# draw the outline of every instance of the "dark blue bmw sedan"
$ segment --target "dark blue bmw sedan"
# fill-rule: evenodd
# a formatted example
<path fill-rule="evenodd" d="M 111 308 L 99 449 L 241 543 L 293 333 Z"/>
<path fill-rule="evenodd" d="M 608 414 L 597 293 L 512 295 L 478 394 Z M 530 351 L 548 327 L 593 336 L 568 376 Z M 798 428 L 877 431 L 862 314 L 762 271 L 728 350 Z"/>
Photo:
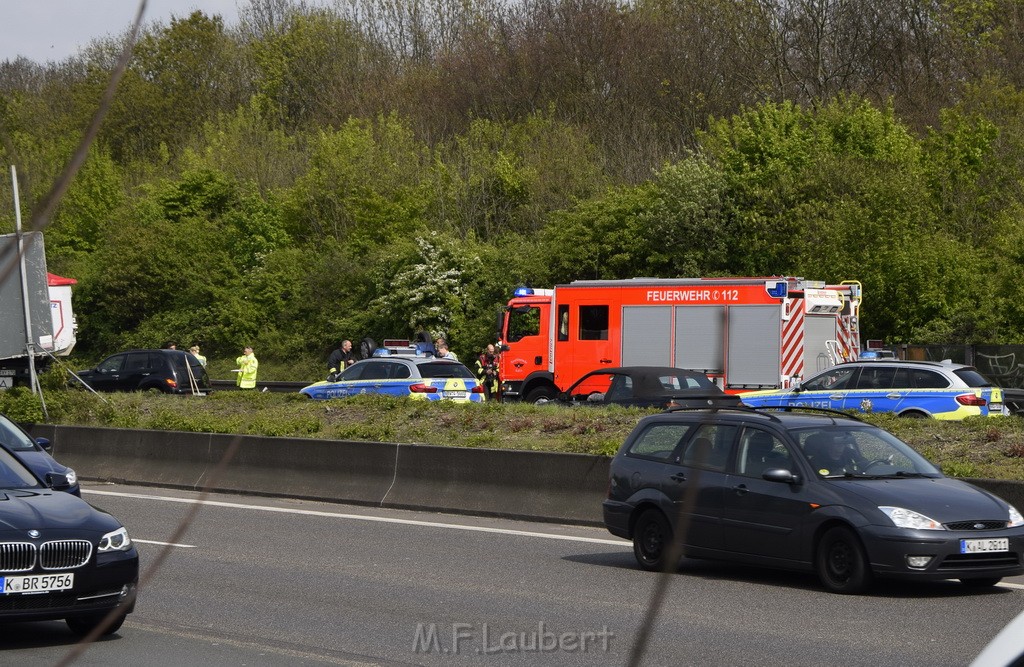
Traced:
<path fill-rule="evenodd" d="M 50 473 L 45 483 L 4 447 L 0 447 L 0 622 L 64 619 L 73 632 L 85 635 L 100 626 L 104 635 L 116 632 L 133 608 L 138 576 L 138 554 L 124 526 L 114 517 L 91 506 L 80 498 L 66 492 L 68 479 L 59 473 Z"/>

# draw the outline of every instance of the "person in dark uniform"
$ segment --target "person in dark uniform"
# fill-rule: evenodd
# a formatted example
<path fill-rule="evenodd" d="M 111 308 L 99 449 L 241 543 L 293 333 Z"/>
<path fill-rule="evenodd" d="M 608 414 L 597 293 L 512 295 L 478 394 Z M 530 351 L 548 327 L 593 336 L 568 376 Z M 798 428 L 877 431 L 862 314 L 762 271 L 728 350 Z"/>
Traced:
<path fill-rule="evenodd" d="M 344 340 L 331 354 L 328 360 L 329 373 L 328 380 L 333 381 L 339 374 L 356 361 L 355 357 L 352 351 L 352 344 L 350 340 Z"/>

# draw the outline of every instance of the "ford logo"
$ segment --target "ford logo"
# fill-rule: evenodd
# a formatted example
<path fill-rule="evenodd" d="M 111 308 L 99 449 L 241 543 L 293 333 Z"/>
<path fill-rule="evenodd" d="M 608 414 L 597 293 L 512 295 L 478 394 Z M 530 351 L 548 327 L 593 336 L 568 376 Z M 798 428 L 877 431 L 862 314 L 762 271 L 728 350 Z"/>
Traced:
<path fill-rule="evenodd" d="M 980 523 L 975 523 L 973 526 L 974 529 L 976 529 L 980 530 L 986 528 L 985 524 L 978 522 Z"/>
<path fill-rule="evenodd" d="M 28 531 L 28 536 L 35 539 L 40 537 L 40 532 L 37 530 L 33 529 Z"/>

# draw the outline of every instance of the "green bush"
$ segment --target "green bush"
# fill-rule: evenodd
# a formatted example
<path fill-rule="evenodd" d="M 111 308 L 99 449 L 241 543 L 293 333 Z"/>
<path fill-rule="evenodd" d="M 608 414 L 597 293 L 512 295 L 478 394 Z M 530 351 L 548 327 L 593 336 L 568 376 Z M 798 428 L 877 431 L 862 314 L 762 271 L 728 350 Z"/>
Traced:
<path fill-rule="evenodd" d="M 44 422 L 44 414 L 42 404 L 38 396 L 32 393 L 29 389 L 22 387 L 15 387 L 9 390 L 0 393 L 0 411 L 16 422 L 27 423 Z"/>

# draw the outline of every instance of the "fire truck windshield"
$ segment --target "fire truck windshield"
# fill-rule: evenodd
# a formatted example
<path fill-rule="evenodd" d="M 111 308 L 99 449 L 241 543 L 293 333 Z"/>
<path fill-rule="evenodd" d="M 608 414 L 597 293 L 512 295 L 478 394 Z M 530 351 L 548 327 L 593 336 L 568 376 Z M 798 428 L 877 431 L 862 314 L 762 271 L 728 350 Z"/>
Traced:
<path fill-rule="evenodd" d="M 509 310 L 508 315 L 507 338 L 507 342 L 516 342 L 527 336 L 537 336 L 540 332 L 540 309 L 536 307 L 520 306 Z"/>

